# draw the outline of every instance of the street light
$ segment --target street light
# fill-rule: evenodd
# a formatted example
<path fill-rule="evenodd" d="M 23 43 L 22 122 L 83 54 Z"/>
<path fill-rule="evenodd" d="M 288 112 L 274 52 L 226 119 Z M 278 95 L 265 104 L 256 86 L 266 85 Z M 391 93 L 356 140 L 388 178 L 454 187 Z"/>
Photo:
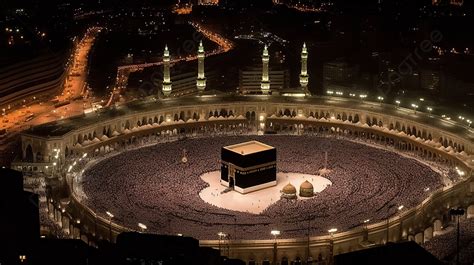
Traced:
<path fill-rule="evenodd" d="M 282 233 L 278 230 L 272 230 L 271 233 L 275 238 Z"/>
<path fill-rule="evenodd" d="M 400 224 L 400 233 L 399 235 L 401 241 L 403 238 L 403 219 L 401 217 L 401 213 L 403 208 L 404 210 L 404 205 L 399 205 L 397 209 L 398 209 Z"/>
<path fill-rule="evenodd" d="M 114 215 L 108 211 L 106 211 L 107 216 L 108 214 L 109 220 L 109 242 L 113 243 L 112 242 L 112 218 L 114 218 Z"/>
<path fill-rule="evenodd" d="M 147 229 L 147 226 L 141 223 L 138 223 L 138 227 L 140 228 L 142 233 L 146 231 L 145 230 Z"/>
<path fill-rule="evenodd" d="M 218 232 L 218 234 L 217 234 L 219 238 L 219 243 L 218 241 L 219 245 L 219 250 L 220 256 L 222 255 L 221 252 L 221 241 L 224 237 L 225 239 L 226 234 L 223 232 Z"/>
<path fill-rule="evenodd" d="M 431 115 L 431 114 L 433 110 L 431 107 L 428 107 L 426 108 L 430 115 Z"/>
<path fill-rule="evenodd" d="M 271 230 L 270 234 L 271 233 L 274 237 L 274 241 L 273 256 L 273 265 L 276 265 L 277 263 L 277 236 L 278 236 L 282 233 L 278 230 Z"/>
<path fill-rule="evenodd" d="M 411 104 L 412 108 L 414 109 L 414 113 L 416 113 L 416 111 L 419 106 L 416 104 Z"/>
<path fill-rule="evenodd" d="M 330 263 L 328 264 L 332 264 L 333 262 L 333 252 L 334 248 L 333 237 L 334 233 L 337 232 L 337 228 L 332 228 L 328 230 L 328 232 L 330 235 L 330 253 L 329 257 L 330 259 Z"/>
<path fill-rule="evenodd" d="M 397 108 L 401 107 L 400 106 L 401 101 L 400 100 L 396 100 L 395 103 L 397 104 Z"/>
<path fill-rule="evenodd" d="M 381 104 L 384 99 L 384 97 L 380 96 L 377 97 L 377 98 L 380 102 Z"/>
<path fill-rule="evenodd" d="M 449 210 L 449 214 L 452 216 L 456 216 L 457 218 L 457 226 L 456 249 L 456 264 L 458 265 L 459 263 L 459 243 L 460 233 L 459 220 L 460 216 L 463 216 L 465 212 L 464 209 L 460 208 L 455 209 L 453 208 Z"/>

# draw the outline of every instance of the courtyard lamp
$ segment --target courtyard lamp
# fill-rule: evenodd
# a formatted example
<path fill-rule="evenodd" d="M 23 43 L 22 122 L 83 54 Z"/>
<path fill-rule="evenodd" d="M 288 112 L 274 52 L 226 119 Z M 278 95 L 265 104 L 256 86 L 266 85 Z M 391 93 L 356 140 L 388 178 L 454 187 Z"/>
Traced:
<path fill-rule="evenodd" d="M 112 242 L 112 218 L 114 218 L 114 216 L 111 212 L 107 211 L 106 212 L 106 213 L 109 218 L 109 242 Z"/>
<path fill-rule="evenodd" d="M 273 254 L 273 265 L 276 265 L 277 263 L 277 236 L 278 236 L 282 233 L 278 230 L 275 229 L 270 231 L 271 235 L 273 235 L 274 239 Z"/>

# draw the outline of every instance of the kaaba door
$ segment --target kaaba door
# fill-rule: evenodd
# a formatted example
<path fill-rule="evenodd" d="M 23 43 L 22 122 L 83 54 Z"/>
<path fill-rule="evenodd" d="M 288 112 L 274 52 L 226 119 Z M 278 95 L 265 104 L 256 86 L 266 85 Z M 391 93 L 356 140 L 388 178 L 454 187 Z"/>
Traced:
<path fill-rule="evenodd" d="M 235 168 L 233 164 L 230 164 L 229 166 L 228 177 L 229 187 L 234 187 L 235 183 Z"/>

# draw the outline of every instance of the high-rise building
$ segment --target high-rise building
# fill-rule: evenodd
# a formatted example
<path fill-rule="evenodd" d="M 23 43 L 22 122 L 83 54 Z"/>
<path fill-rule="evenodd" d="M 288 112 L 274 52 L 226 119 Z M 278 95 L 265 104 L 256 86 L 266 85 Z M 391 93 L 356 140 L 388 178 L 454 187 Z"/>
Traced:
<path fill-rule="evenodd" d="M 351 65 L 346 62 L 342 60 L 336 60 L 334 61 L 328 62 L 323 65 L 323 84 L 325 88 L 334 87 L 341 87 L 339 88 L 348 87 L 346 88 L 352 87 L 357 76 L 359 71 L 359 66 Z"/>
<path fill-rule="evenodd" d="M 206 79 L 205 74 L 204 61 L 205 55 L 204 48 L 202 44 L 202 42 L 201 40 L 199 45 L 198 52 L 198 73 L 196 83 L 197 88 L 200 93 L 204 91 L 206 86 Z"/>
<path fill-rule="evenodd" d="M 420 69 L 420 89 L 423 90 L 431 91 L 436 90 L 439 88 L 440 77 L 440 73 L 438 69 L 435 69 L 427 67 L 424 67 Z"/>
<path fill-rule="evenodd" d="M 239 71 L 239 87 L 240 93 L 245 94 L 259 94 L 262 92 L 261 85 L 261 67 L 255 66 L 253 67 L 248 67 L 244 69 Z M 289 69 L 274 67 L 268 70 L 269 82 L 269 87 L 273 93 L 278 92 L 282 90 L 288 89 L 290 85 L 290 78 Z"/>
<path fill-rule="evenodd" d="M 268 67 L 269 61 L 269 56 L 267 46 L 265 44 L 262 56 L 262 71 L 261 88 L 262 94 L 268 94 L 270 93 L 270 89 L 269 70 L 269 65 Z"/>
<path fill-rule="evenodd" d="M 171 93 L 172 89 L 172 85 L 170 77 L 170 56 L 169 51 L 167 46 L 165 46 L 165 48 L 163 58 L 163 80 L 162 91 L 165 96 L 169 96 Z"/>

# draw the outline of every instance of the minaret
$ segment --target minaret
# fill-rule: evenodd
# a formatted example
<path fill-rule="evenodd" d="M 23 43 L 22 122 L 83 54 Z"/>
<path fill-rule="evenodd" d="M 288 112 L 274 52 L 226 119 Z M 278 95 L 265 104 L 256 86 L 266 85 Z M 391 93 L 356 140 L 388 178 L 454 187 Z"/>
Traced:
<path fill-rule="evenodd" d="M 309 77 L 307 71 L 307 62 L 308 54 L 306 46 L 306 45 L 304 42 L 301 54 L 301 67 L 300 80 L 300 84 L 305 93 L 308 93 L 307 86 Z"/>
<path fill-rule="evenodd" d="M 196 83 L 197 88 L 200 93 L 202 93 L 205 89 L 206 85 L 206 81 L 204 65 L 204 61 L 205 55 L 204 48 L 202 44 L 202 41 L 200 41 L 198 51 L 198 73 Z"/>
<path fill-rule="evenodd" d="M 163 58 L 163 68 L 164 66 L 163 74 L 163 78 L 162 91 L 165 96 L 169 96 L 171 94 L 172 88 L 172 83 L 170 79 L 170 58 L 169 51 L 167 45 L 165 45 L 165 48 Z"/>
<path fill-rule="evenodd" d="M 267 45 L 265 45 L 262 56 L 262 62 L 263 64 L 262 71 L 261 90 L 263 94 L 269 94 L 270 90 L 269 70 L 268 63 L 269 65 L 269 56 L 268 52 Z"/>

